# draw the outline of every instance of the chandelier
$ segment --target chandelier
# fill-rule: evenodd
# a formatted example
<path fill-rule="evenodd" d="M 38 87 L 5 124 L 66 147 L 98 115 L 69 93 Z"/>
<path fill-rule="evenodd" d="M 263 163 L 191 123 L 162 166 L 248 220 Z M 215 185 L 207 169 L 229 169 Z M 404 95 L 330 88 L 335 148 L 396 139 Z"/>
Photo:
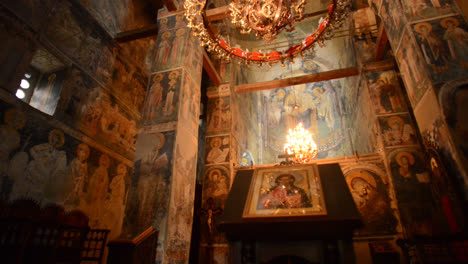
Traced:
<path fill-rule="evenodd" d="M 250 32 L 254 31 L 256 36 L 268 42 L 272 41 L 282 30 L 286 28 L 291 32 L 294 28 L 294 23 L 300 21 L 304 18 L 303 14 L 304 10 L 305 0 L 233 0 L 229 6 L 229 9 L 231 13 L 232 23 L 237 26 L 241 34 L 250 34 Z"/>
<path fill-rule="evenodd" d="M 304 163 L 309 161 L 315 158 L 318 153 L 318 149 L 316 144 L 312 137 L 312 134 L 307 130 L 303 128 L 302 123 L 300 123 L 293 129 L 289 129 L 289 135 L 287 135 L 287 142 L 284 147 L 285 153 L 289 155 L 294 155 L 292 160 L 297 163 Z"/>
<path fill-rule="evenodd" d="M 352 0 L 331 0 L 325 16 L 320 19 L 316 28 L 307 34 L 302 41 L 290 44 L 285 50 L 251 51 L 247 48 L 233 47 L 228 40 L 228 36 L 224 36 L 214 33 L 207 21 L 205 11 L 207 0 L 186 0 L 184 4 L 187 26 L 192 29 L 192 34 L 200 40 L 202 45 L 210 52 L 215 54 L 222 60 L 229 61 L 234 57 L 242 63 L 269 64 L 291 62 L 298 56 L 305 56 L 307 52 L 312 52 L 316 44 L 323 46 L 324 41 L 332 38 L 332 30 L 341 26 L 347 15 Z M 293 30 L 295 22 L 302 20 L 306 15 L 303 10 L 307 0 L 233 0 L 229 6 L 231 21 L 242 34 L 248 34 L 253 31 L 257 37 L 269 43 L 283 30 Z"/>

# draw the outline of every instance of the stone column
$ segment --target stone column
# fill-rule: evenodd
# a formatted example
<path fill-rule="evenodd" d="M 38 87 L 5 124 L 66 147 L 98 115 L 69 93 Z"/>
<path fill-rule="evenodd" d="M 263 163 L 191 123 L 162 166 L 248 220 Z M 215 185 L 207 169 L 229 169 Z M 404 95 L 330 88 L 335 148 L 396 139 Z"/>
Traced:
<path fill-rule="evenodd" d="M 132 187 L 132 196 L 133 204 L 127 212 L 126 227 L 129 234 L 136 236 L 151 225 L 157 228 L 159 232 L 157 251 L 157 263 L 188 263 L 193 215 L 198 139 L 198 129 L 202 59 L 202 51 L 197 40 L 192 37 L 185 23 L 183 12 L 158 17 L 159 31 L 156 51 L 142 118 L 144 126 L 138 137 L 135 159 L 135 183 Z"/>

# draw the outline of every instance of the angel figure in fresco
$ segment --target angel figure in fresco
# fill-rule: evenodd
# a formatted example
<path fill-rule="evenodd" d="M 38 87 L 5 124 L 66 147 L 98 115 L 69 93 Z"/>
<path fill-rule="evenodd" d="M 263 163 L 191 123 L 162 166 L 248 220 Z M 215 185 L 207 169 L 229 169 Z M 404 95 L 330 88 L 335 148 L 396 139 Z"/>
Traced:
<path fill-rule="evenodd" d="M 175 64 L 178 63 L 183 56 L 182 52 L 184 48 L 185 29 L 181 28 L 176 31 L 176 37 L 173 39 L 172 44 L 173 42 L 172 47 L 170 59 L 171 64 Z"/>
<path fill-rule="evenodd" d="M 295 178 L 292 174 L 282 174 L 275 178 L 275 185 L 271 188 L 264 194 L 263 194 L 259 200 L 258 207 L 260 209 L 273 209 L 296 208 L 306 208 L 312 206 L 311 202 L 305 191 L 301 188 L 295 185 L 294 186 Z"/>
<path fill-rule="evenodd" d="M 414 133 L 411 125 L 404 123 L 403 119 L 397 116 L 392 116 L 394 117 L 389 118 L 387 122 L 388 122 L 389 129 L 384 132 L 385 140 L 386 144 L 392 146 L 406 144 L 414 144 L 415 142 Z"/>
<path fill-rule="evenodd" d="M 468 45 L 468 32 L 459 27 L 460 22 L 456 18 L 450 17 L 442 20 L 441 24 L 446 30 L 444 34 L 444 40 L 447 42 L 452 60 L 456 61 L 464 68 L 468 68 L 468 51 L 467 53 Z"/>
<path fill-rule="evenodd" d="M 66 152 L 58 149 L 63 146 L 65 139 L 63 132 L 57 129 L 53 129 L 49 134 L 47 143 L 43 143 L 32 147 L 29 151 L 32 159 L 27 165 L 24 174 L 24 179 L 15 181 L 15 185 L 13 187 L 13 192 L 18 197 L 24 196 L 34 198 L 40 203 L 55 202 L 55 198 L 62 190 L 65 183 L 67 172 L 68 173 Z"/>
<path fill-rule="evenodd" d="M 211 148 L 207 155 L 207 156 L 206 160 L 208 164 L 214 164 L 219 163 L 226 162 L 226 158 L 229 153 L 229 148 L 227 148 L 221 149 L 222 143 L 221 138 L 217 137 L 216 137 L 211 140 L 210 145 Z"/>
<path fill-rule="evenodd" d="M 26 121 L 26 116 L 21 112 L 15 109 L 9 109 L 4 115 L 5 124 L 0 126 L 0 136 L 1 140 L 0 145 L 0 198 L 5 201 L 8 200 L 8 196 L 16 176 L 21 176 L 20 173 L 13 173 L 20 169 L 24 169 L 24 167 L 20 165 L 23 168 L 16 168 L 11 165 L 14 165 L 18 155 L 15 155 L 10 162 L 10 154 L 20 147 L 21 138 L 19 132 L 25 125 Z M 26 155 L 26 163 L 28 158 Z"/>
<path fill-rule="evenodd" d="M 438 73 L 447 71 L 449 68 L 447 56 L 441 39 L 432 32 L 432 25 L 426 22 L 422 22 L 415 25 L 414 28 L 417 33 L 419 33 L 419 37 L 421 42 L 421 49 L 427 64 L 429 64 L 434 72 Z"/>
<path fill-rule="evenodd" d="M 169 42 L 169 38 L 171 37 L 171 33 L 170 32 L 166 32 L 162 34 L 162 38 L 159 44 L 158 49 L 158 53 L 156 57 L 156 65 L 159 66 L 165 66 L 168 62 L 169 57 L 171 49 L 171 45 Z"/>
<path fill-rule="evenodd" d="M 156 74 L 153 78 L 153 83 L 150 88 L 150 93 L 146 102 L 145 110 L 146 120 L 150 120 L 154 118 L 156 116 L 160 109 L 163 97 L 163 87 L 161 84 L 162 78 L 163 80 L 163 75 L 161 74 Z"/>
<path fill-rule="evenodd" d="M 174 100 L 175 90 L 176 89 L 175 85 L 179 76 L 179 72 L 177 71 L 172 71 L 169 75 L 169 79 L 170 79 L 169 83 L 169 87 L 166 98 L 165 103 L 162 110 L 164 116 L 169 116 L 174 112 L 175 108 L 173 104 L 174 104 Z"/>
<path fill-rule="evenodd" d="M 81 142 L 78 146 L 76 150 L 76 156 L 71 162 L 69 166 L 69 174 L 70 180 L 72 184 L 71 191 L 65 201 L 65 204 L 69 204 L 73 206 L 79 204 L 80 197 L 83 197 L 83 193 L 85 193 L 84 189 L 85 185 L 88 181 L 88 164 L 87 162 L 90 152 L 89 146 Z"/>

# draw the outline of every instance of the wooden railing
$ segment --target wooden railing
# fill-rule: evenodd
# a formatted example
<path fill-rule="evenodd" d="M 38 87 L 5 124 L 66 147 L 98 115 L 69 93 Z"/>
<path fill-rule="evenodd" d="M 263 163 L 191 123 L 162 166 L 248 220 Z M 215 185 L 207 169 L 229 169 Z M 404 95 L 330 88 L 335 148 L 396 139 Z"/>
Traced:
<path fill-rule="evenodd" d="M 2 259 L 1 263 L 13 263 L 17 264 L 38 263 L 59 263 L 78 264 L 83 260 L 101 263 L 106 243 L 109 230 L 100 230 L 90 229 L 88 225 L 88 217 L 82 212 L 77 210 L 66 213 L 62 207 L 57 205 L 49 205 L 42 209 L 37 203 L 32 200 L 17 200 L 10 204 L 0 204 L 0 255 Z M 92 255 L 92 257 L 86 257 Z"/>
<path fill-rule="evenodd" d="M 132 240 L 123 239 L 113 240 L 108 243 L 109 251 L 108 260 L 108 264 L 155 264 L 156 249 L 157 243 L 158 231 L 151 227 Z"/>

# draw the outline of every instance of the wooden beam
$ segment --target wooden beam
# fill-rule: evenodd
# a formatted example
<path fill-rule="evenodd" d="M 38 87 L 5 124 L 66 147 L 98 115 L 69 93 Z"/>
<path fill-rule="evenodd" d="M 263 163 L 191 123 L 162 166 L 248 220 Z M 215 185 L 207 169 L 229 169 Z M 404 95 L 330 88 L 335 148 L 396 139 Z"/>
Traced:
<path fill-rule="evenodd" d="M 203 50 L 203 67 L 207 73 L 210 78 L 216 86 L 219 86 L 222 82 L 221 78 L 218 73 L 211 60 L 205 50 Z"/>
<path fill-rule="evenodd" d="M 241 85 L 235 86 L 235 91 L 238 93 L 247 93 L 257 91 L 273 89 L 295 85 L 303 84 L 342 78 L 347 77 L 359 75 L 359 69 L 356 67 L 352 67 L 348 68 L 316 73 L 308 75 L 295 77 L 279 80 L 270 81 L 250 84 Z"/>
<path fill-rule="evenodd" d="M 388 42 L 388 37 L 385 30 L 383 23 L 380 23 L 378 34 L 377 42 L 376 43 L 376 47 L 374 51 L 374 60 L 377 61 L 381 60 L 384 57 Z"/>
<path fill-rule="evenodd" d="M 206 19 L 208 22 L 220 20 L 224 18 L 226 18 L 230 16 L 229 6 L 226 5 L 221 7 L 209 9 L 206 10 Z"/>
<path fill-rule="evenodd" d="M 371 62 L 364 65 L 363 64 L 363 68 L 365 72 L 380 71 L 388 70 L 396 68 L 395 67 L 395 65 L 393 59 L 386 59 L 388 60 L 384 60 L 375 62 Z"/>
<path fill-rule="evenodd" d="M 168 11 L 173 12 L 173 11 L 177 11 L 177 7 L 174 0 L 161 0 L 168 10 Z M 152 0 L 155 1 L 157 0 Z"/>
<path fill-rule="evenodd" d="M 157 24 L 153 24 L 153 25 L 146 26 L 142 28 L 123 32 L 117 33 L 115 38 L 114 39 L 119 43 L 123 43 L 135 40 L 152 36 L 157 36 L 158 32 L 158 28 Z"/>
<path fill-rule="evenodd" d="M 230 17 L 230 15 L 229 6 L 226 5 L 221 7 L 209 9 L 206 10 L 206 20 L 209 22 L 220 20 L 225 18 Z M 322 10 L 304 15 L 305 18 L 326 14 L 328 13 L 328 9 L 324 10 Z"/>

